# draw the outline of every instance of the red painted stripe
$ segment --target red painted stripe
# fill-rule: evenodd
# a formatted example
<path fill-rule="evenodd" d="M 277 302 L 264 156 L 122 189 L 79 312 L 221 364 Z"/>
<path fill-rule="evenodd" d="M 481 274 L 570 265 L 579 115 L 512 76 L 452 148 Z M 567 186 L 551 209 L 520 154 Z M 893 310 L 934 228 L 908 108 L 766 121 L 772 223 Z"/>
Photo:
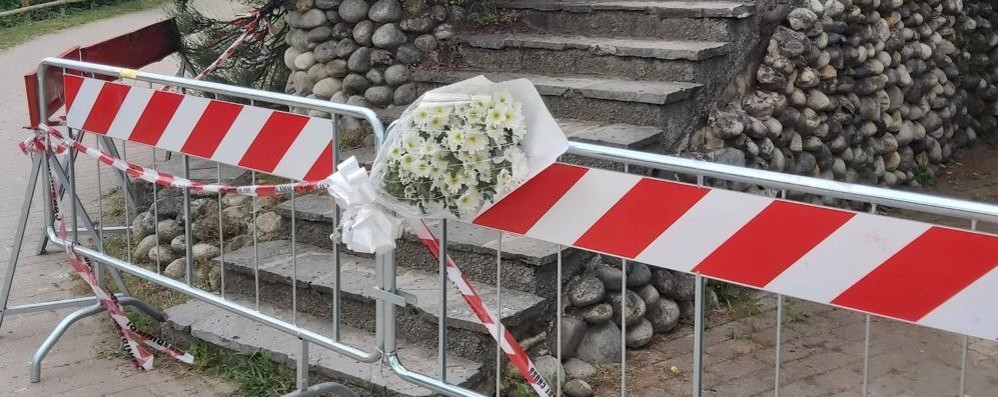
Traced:
<path fill-rule="evenodd" d="M 164 132 L 169 123 L 183 99 L 182 95 L 160 91 L 156 91 L 152 96 L 145 109 L 144 109 L 128 139 L 130 141 L 142 143 L 155 146 Z"/>
<path fill-rule="evenodd" d="M 853 217 L 855 213 L 780 201 L 774 201 L 697 266 L 692 271 L 716 278 L 760 288 L 767 284 Z M 705 232 L 709 232 L 709 225 L 705 225 Z"/>
<path fill-rule="evenodd" d="M 67 75 L 64 74 L 64 89 L 65 105 L 67 112 L 71 108 L 76 96 L 81 88 L 83 82 L 83 78 L 79 76 Z"/>
<path fill-rule="evenodd" d="M 101 134 L 106 134 L 115 118 L 130 89 L 130 86 L 111 83 L 104 83 L 100 91 L 88 116 L 81 129 L 89 132 Z"/>
<path fill-rule="evenodd" d="M 634 258 L 709 192 L 709 189 L 651 179 L 642 179 L 633 187 L 583 235 L 572 246 L 604 252 L 628 258 Z"/>
<path fill-rule="evenodd" d="M 332 150 L 332 145 L 330 142 L 323 150 L 318 158 L 304 177 L 303 181 L 316 181 L 324 179 L 333 173 L 333 166 L 334 160 Z"/>
<path fill-rule="evenodd" d="M 473 223 L 479 225 L 524 235 L 580 178 L 589 170 L 587 168 L 563 164 L 553 164 L 529 180 L 476 218 Z"/>
<path fill-rule="evenodd" d="M 180 152 L 204 158 L 210 159 L 244 106 L 215 100 L 211 100 L 203 112 L 200 118 L 182 147 Z"/>
<path fill-rule="evenodd" d="M 833 300 L 833 304 L 910 321 L 917 321 L 974 282 L 998 266 L 998 237 L 938 227 L 932 227 L 862 279 Z"/>
<path fill-rule="evenodd" d="M 253 142 L 239 162 L 240 166 L 270 173 L 275 168 L 309 120 L 309 117 L 283 112 L 273 112 L 264 125 Z"/>

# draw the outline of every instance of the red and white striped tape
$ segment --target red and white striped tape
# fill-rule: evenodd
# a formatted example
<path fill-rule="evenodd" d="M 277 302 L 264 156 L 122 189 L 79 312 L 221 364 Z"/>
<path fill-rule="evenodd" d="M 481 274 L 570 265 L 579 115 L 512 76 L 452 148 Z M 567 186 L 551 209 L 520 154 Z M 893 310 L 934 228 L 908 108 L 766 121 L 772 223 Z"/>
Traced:
<path fill-rule="evenodd" d="M 296 180 L 314 181 L 326 178 L 333 171 L 332 145 L 333 127 L 330 120 L 186 95 L 65 74 L 64 81 L 68 127 L 181 153 Z"/>
<path fill-rule="evenodd" d="M 513 335 L 505 328 L 501 326 L 500 319 L 486 307 L 481 296 L 449 256 L 446 259 L 447 277 L 462 295 L 468 305 L 495 340 L 500 341 L 501 348 L 518 371 L 530 385 L 539 396 L 547 396 L 554 397 L 554 392 L 549 384 L 543 377 Z M 441 255 L 439 242 L 422 219 L 415 218 L 406 218 L 406 224 L 438 261 Z"/>
<path fill-rule="evenodd" d="M 795 297 L 977 337 L 998 340 L 998 312 L 980 309 L 981 302 L 998 301 L 998 236 L 953 229 L 911 221 L 816 206 L 578 166 L 554 164 L 479 216 L 473 223 L 546 241 L 613 255 L 677 271 L 692 273 Z"/>
<path fill-rule="evenodd" d="M 154 356 L 145 349 L 144 345 L 184 363 L 193 364 L 194 360 L 193 356 L 177 349 L 170 344 L 137 328 L 128 318 L 116 296 L 100 286 L 92 269 L 85 259 L 76 253 L 73 244 L 65 244 L 65 249 L 70 265 L 89 286 L 97 299 L 109 314 L 123 343 L 126 350 L 129 354 L 134 365 L 143 371 L 152 369 Z M 67 229 L 65 219 L 59 209 L 60 199 L 57 194 L 59 187 L 51 174 L 49 179 L 52 184 L 50 200 L 52 201 L 53 215 L 60 238 L 66 241 L 71 241 Z"/>
<path fill-rule="evenodd" d="M 165 187 L 185 188 L 197 193 L 211 193 L 236 194 L 262 197 L 291 192 L 303 192 L 325 190 L 328 184 L 327 179 L 311 182 L 297 182 L 273 185 L 242 185 L 206 184 L 194 181 L 118 159 L 104 152 L 62 135 L 59 131 L 43 124 L 38 129 L 49 135 L 53 141 L 63 148 L 70 147 L 104 164 L 109 165 L 133 177 Z M 44 146 L 44 141 L 37 137 L 27 140 L 35 142 L 31 147 L 38 145 Z M 22 149 L 26 154 L 32 151 Z"/>

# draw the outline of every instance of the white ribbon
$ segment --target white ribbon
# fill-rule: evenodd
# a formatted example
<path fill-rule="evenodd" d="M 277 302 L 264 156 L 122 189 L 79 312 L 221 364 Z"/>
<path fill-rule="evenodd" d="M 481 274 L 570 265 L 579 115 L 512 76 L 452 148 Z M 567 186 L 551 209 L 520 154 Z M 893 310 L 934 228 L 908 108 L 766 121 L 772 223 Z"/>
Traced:
<path fill-rule="evenodd" d="M 382 253 L 396 248 L 395 240 L 400 236 L 401 221 L 387 213 L 375 202 L 377 197 L 366 169 L 360 166 L 355 157 L 351 157 L 339 164 L 337 172 L 327 178 L 329 183 L 327 190 L 334 198 L 340 207 L 344 209 L 343 219 L 341 220 L 342 240 L 351 251 L 366 253 Z"/>

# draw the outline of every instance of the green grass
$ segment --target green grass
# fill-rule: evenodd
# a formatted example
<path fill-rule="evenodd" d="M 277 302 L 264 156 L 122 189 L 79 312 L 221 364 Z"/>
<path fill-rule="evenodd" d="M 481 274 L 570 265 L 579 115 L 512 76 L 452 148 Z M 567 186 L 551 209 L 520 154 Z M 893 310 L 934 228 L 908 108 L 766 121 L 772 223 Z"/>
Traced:
<path fill-rule="evenodd" d="M 0 25 L 0 37 L 4 37 L 0 42 L 0 50 L 10 48 L 46 34 L 119 15 L 147 9 L 169 3 L 171 0 L 130 0 L 119 3 L 101 6 L 92 9 L 88 8 L 70 11 L 65 16 L 59 15 L 48 19 L 19 22 L 13 20 L 24 18 L 20 16 L 5 18 L 4 24 Z M 67 43 L 66 47 L 76 44 L 82 43 Z"/>

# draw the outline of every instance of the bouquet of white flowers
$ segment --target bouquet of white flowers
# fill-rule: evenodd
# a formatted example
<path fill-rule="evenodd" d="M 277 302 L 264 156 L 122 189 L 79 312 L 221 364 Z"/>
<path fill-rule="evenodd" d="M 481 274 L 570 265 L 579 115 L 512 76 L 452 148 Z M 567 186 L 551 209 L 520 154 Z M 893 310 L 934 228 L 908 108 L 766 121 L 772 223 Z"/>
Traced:
<path fill-rule="evenodd" d="M 550 164 L 567 148 L 567 142 L 531 84 L 525 80 L 502 83 L 494 83 L 480 77 L 428 92 L 409 107 L 392 127 L 373 167 L 372 178 L 382 204 L 404 215 L 422 218 L 455 218 L 469 220 Z"/>

